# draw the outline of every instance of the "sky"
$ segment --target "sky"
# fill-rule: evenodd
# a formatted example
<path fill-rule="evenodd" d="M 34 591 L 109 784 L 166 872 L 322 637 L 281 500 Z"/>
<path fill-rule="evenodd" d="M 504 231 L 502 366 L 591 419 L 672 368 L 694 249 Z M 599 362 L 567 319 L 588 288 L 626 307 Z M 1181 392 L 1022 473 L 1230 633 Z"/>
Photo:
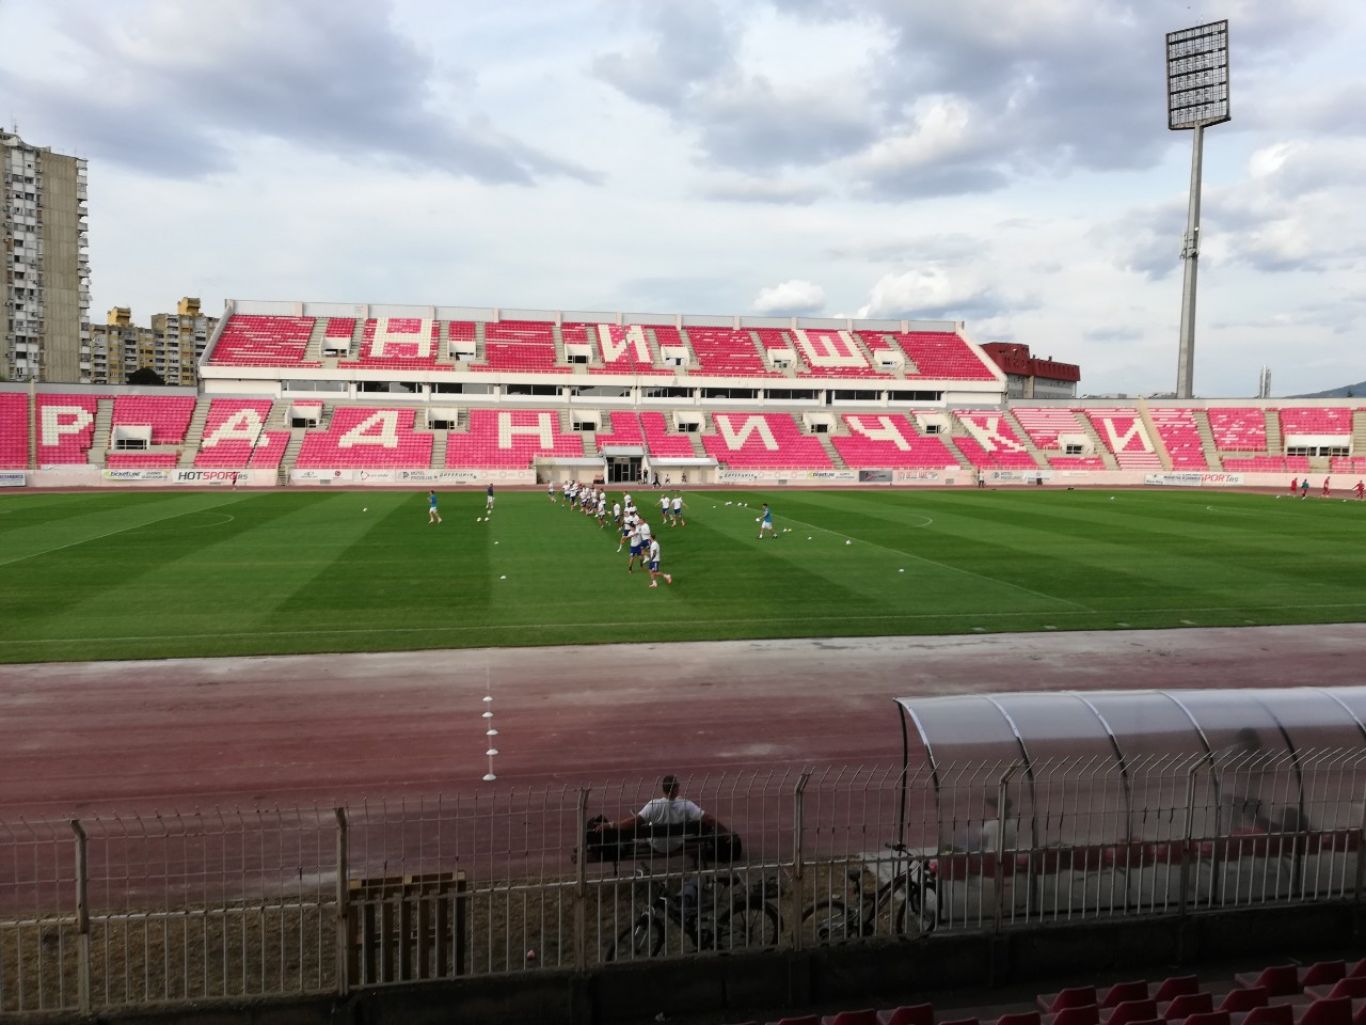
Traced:
<path fill-rule="evenodd" d="M 0 118 L 29 142 L 89 158 L 92 320 L 114 305 L 131 305 L 139 323 L 193 294 L 218 311 L 227 297 L 601 311 L 961 319 L 973 340 L 1026 342 L 1036 354 L 1081 364 L 1083 394 L 1149 394 L 1174 388 L 1191 134 L 1166 129 L 1163 33 L 1223 17 L 1230 20 L 1233 121 L 1207 131 L 1195 383 L 1202 397 L 1254 395 L 1260 366 L 1272 367 L 1274 394 L 1307 392 L 1366 379 L 1366 70 L 1366 5 L 1357 0 L 545 0 L 497 4 L 455 0 L 0 0 Z"/>

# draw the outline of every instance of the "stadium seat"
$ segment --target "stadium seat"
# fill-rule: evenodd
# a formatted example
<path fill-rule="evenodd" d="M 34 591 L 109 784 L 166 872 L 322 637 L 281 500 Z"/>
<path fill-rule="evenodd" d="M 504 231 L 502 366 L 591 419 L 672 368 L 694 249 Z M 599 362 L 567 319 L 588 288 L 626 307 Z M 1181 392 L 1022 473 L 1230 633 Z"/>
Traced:
<path fill-rule="evenodd" d="M 1249 407 L 1210 407 L 1206 412 L 1215 446 L 1222 453 L 1258 453 L 1267 451 L 1266 421 L 1262 409 Z"/>
<path fill-rule="evenodd" d="M 670 375 L 671 369 L 654 365 L 644 327 L 637 325 L 616 325 L 585 323 L 564 323 L 561 329 L 565 345 L 577 342 L 586 345 L 601 361 L 602 366 L 589 366 L 590 373 L 606 373 L 640 375 Z"/>
<path fill-rule="evenodd" d="M 105 465 L 112 469 L 137 468 L 175 468 L 179 462 L 179 453 L 161 453 L 130 451 L 109 451 L 105 458 Z"/>
<path fill-rule="evenodd" d="M 1156 1002 L 1148 998 L 1123 1000 L 1111 1006 L 1110 1014 L 1102 1018 L 1103 1025 L 1128 1025 L 1157 1018 Z M 1102 1003 L 1101 1010 L 1106 1008 Z"/>
<path fill-rule="evenodd" d="M 1257 1007 L 1267 1006 L 1269 999 L 1269 995 L 1266 986 L 1255 985 L 1244 988 L 1236 987 L 1228 991 L 1220 1002 L 1216 1010 L 1237 1013 L 1247 1012 Z"/>
<path fill-rule="evenodd" d="M 1306 996 L 1316 1000 L 1323 999 L 1335 999 L 1343 997 L 1354 999 L 1366 999 L 1366 977 L 1339 978 L 1336 982 L 1306 986 L 1303 991 Z"/>
<path fill-rule="evenodd" d="M 1289 1004 L 1268 1004 L 1253 1009 L 1245 1014 L 1233 1016 L 1234 1025 L 1295 1025 L 1294 1008 Z"/>
<path fill-rule="evenodd" d="M 1306 435 L 1346 437 L 1352 435 L 1353 423 L 1352 410 L 1348 408 L 1288 407 L 1279 410 L 1283 438 L 1293 435 Z"/>
<path fill-rule="evenodd" d="M 1352 1000 L 1348 995 L 1314 1000 L 1295 1018 L 1295 1025 L 1353 1025 Z"/>
<path fill-rule="evenodd" d="M 1082 411 L 1089 421 L 1104 446 L 1111 451 L 1120 469 L 1145 469 L 1160 470 L 1162 465 L 1136 409 L 1120 407 L 1090 408 Z"/>
<path fill-rule="evenodd" d="M 1100 1013 L 1098 1006 L 1094 1002 L 1082 1005 L 1071 1005 L 1063 1008 L 1047 1016 L 1048 1025 L 1099 1025 Z"/>
<path fill-rule="evenodd" d="M 184 443 L 186 430 L 195 410 L 197 399 L 191 396 L 167 396 L 119 395 L 114 398 L 112 426 L 147 426 L 151 428 L 150 445 L 178 445 Z"/>
<path fill-rule="evenodd" d="M 969 380 L 996 380 L 994 365 L 980 357 L 961 336 L 954 332 L 921 332 L 893 333 L 884 333 L 899 346 L 916 370 L 914 375 L 908 370 L 906 378 L 917 377 L 931 379 Z"/>
<path fill-rule="evenodd" d="M 846 435 L 831 435 L 831 441 L 843 461 L 849 468 L 894 468 L 939 469 L 958 466 L 957 461 L 939 437 L 920 435 L 904 415 L 884 414 L 846 414 L 841 418 L 850 432 Z"/>
<path fill-rule="evenodd" d="M 1056 993 L 1041 994 L 1036 997 L 1036 1006 L 1045 1013 L 1054 1013 L 1070 1008 L 1097 1004 L 1097 989 L 1093 984 L 1066 988 Z"/>
<path fill-rule="evenodd" d="M 839 1012 L 833 1015 L 822 1016 L 820 1020 L 821 1025 L 878 1025 L 877 1012 L 873 1009 L 856 1010 Z"/>
<path fill-rule="evenodd" d="M 641 412 L 638 417 L 649 454 L 662 458 L 692 458 L 696 456 L 691 437 L 687 434 L 670 432 L 664 414 L 656 412 Z"/>
<path fill-rule="evenodd" d="M 1036 1010 L 1006 1013 L 997 1018 L 995 1025 L 1041 1025 L 1041 1014 Z"/>
<path fill-rule="evenodd" d="M 1165 978 L 1152 994 L 1153 998 L 1159 1002 L 1172 1000 L 1181 996 L 1197 994 L 1201 991 L 1198 977 L 1194 975 L 1184 975 Z"/>
<path fill-rule="evenodd" d="M 1334 983 L 1347 977 L 1347 965 L 1345 960 L 1329 960 L 1315 963 L 1300 970 L 1299 981 L 1301 988 Z"/>
<path fill-rule="evenodd" d="M 1347 973 L 1347 977 L 1351 977 L 1366 976 L 1366 957 L 1349 966 Z"/>
<path fill-rule="evenodd" d="M 202 438 L 193 463 L 197 468 L 245 468 L 251 465 L 257 449 L 267 450 L 274 446 L 281 458 L 289 438 L 288 432 L 269 432 L 284 438 L 270 437 L 263 430 L 273 405 L 270 399 L 212 399 L 206 419 Z"/>
<path fill-rule="evenodd" d="M 775 1022 L 767 1024 L 769 1025 L 821 1025 L 821 1018 L 817 1015 L 806 1015 L 802 1016 L 784 1017 Z"/>
<path fill-rule="evenodd" d="M 933 1025 L 934 1017 L 933 1003 L 923 1003 L 915 1005 L 905 1005 L 892 1009 L 879 1011 L 877 1017 L 879 1025 Z"/>
<path fill-rule="evenodd" d="M 1220 1009 L 1211 1011 L 1192 1014 L 1185 1019 L 1184 1025 L 1231 1025 L 1231 1015 L 1228 1010 Z"/>
<path fill-rule="evenodd" d="M 1167 1021 L 1178 1021 L 1183 1020 L 1194 1014 L 1210 1012 L 1214 1011 L 1212 994 L 1205 992 L 1182 993 L 1167 1001 L 1159 1001 L 1160 1016 Z"/>
<path fill-rule="evenodd" d="M 832 378 L 890 378 L 896 376 L 875 366 L 870 355 L 861 348 L 857 337 L 852 332 L 829 329 L 798 329 L 784 334 L 789 337 L 803 373 L 813 376 Z M 758 331 L 762 343 L 765 339 L 765 331 Z"/>
<path fill-rule="evenodd" d="M 1264 987 L 1269 998 L 1292 995 L 1300 992 L 1298 967 L 1292 963 L 1263 968 L 1260 973 L 1239 973 L 1234 976 L 1236 984 L 1243 988 Z"/>

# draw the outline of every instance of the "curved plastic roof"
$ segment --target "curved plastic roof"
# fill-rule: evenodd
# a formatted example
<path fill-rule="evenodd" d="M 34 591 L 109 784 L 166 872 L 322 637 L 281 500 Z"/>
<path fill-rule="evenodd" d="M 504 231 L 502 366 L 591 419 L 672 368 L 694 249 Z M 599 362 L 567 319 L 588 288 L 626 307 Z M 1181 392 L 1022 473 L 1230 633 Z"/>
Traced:
<path fill-rule="evenodd" d="M 950 763 L 987 762 L 1037 764 L 1043 761 L 1096 759 L 1121 766 L 1131 758 L 1212 754 L 1228 750 L 1291 754 L 1312 749 L 1366 749 L 1366 687 L 1304 688 L 1256 690 L 1219 689 L 1014 693 L 897 699 L 906 721 L 907 757 L 912 763 L 923 761 L 936 770 Z"/>
<path fill-rule="evenodd" d="M 1366 687 L 1304 688 L 1259 690 L 1173 690 L 1022 693 L 897 699 L 902 712 L 909 778 L 932 778 L 941 843 L 960 846 L 964 823 L 1001 817 L 1019 838 L 1037 844 L 1170 839 L 1190 827 L 1199 835 L 1219 835 L 1231 829 L 1343 828 L 1361 823 L 1360 774 L 1366 767 Z M 1005 800 L 1007 815 L 995 809 Z"/>

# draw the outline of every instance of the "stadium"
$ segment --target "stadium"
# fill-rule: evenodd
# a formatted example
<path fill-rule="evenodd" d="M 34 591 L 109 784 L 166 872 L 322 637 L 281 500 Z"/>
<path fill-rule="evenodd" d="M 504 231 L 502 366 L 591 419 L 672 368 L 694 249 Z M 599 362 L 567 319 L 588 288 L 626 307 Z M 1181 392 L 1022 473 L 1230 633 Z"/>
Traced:
<path fill-rule="evenodd" d="M 230 299 L 198 361 L 197 388 L 0 382 L 0 1021 L 784 1023 L 795 1025 L 1362 1025 L 1366 1020 L 1366 687 L 1362 687 L 1366 400 L 1192 398 L 1186 319 L 1177 398 L 1095 400 L 1017 389 L 1016 372 L 963 321 Z M 1194 242 L 1187 266 L 1193 333 Z"/>

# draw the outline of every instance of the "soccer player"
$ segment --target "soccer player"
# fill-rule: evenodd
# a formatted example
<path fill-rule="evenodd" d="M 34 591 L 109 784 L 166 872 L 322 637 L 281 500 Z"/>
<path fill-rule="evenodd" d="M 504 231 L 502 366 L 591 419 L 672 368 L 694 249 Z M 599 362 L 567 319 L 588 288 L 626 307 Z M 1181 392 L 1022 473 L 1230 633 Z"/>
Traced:
<path fill-rule="evenodd" d="M 670 500 L 668 494 L 663 494 L 660 498 L 660 507 L 662 522 L 668 523 L 671 509 Z"/>
<path fill-rule="evenodd" d="M 618 501 L 613 503 L 612 510 L 612 514 L 613 522 L 619 526 L 622 521 L 622 508 L 620 502 Z"/>
<path fill-rule="evenodd" d="M 636 520 L 629 538 L 630 543 L 627 573 L 633 572 L 633 566 L 638 559 L 643 559 L 646 532 L 649 527 L 641 520 Z"/>
<path fill-rule="evenodd" d="M 675 495 L 672 501 L 672 516 L 671 527 L 686 526 L 686 521 L 683 517 L 683 509 L 685 505 L 680 495 Z"/>
<path fill-rule="evenodd" d="M 1290 485 L 1290 493 L 1292 497 L 1298 492 L 1299 486 L 1299 481 L 1297 477 L 1292 478 Z"/>
<path fill-rule="evenodd" d="M 630 542 L 634 531 L 634 525 L 633 518 L 629 515 L 627 515 L 619 521 L 619 545 L 617 551 L 618 555 L 624 546 Z"/>
<path fill-rule="evenodd" d="M 438 510 L 438 499 L 435 490 L 429 490 L 428 500 L 429 504 L 429 525 L 439 524 L 443 521 Z"/>
<path fill-rule="evenodd" d="M 549 482 L 547 488 L 547 496 L 552 505 L 555 503 L 555 488 L 553 482 Z"/>
<path fill-rule="evenodd" d="M 646 563 L 650 576 L 650 588 L 657 588 L 657 577 L 662 575 L 668 584 L 672 585 L 672 578 L 671 574 L 660 572 L 660 546 L 657 539 L 650 538 Z"/>
<path fill-rule="evenodd" d="M 1322 486 L 1321 495 L 1323 497 L 1330 497 L 1330 477 L 1325 476 Z"/>
<path fill-rule="evenodd" d="M 1366 483 L 1359 479 L 1355 487 L 1356 497 L 1360 500 L 1366 499 Z"/>
<path fill-rule="evenodd" d="M 772 513 L 768 503 L 762 504 L 762 514 L 760 519 L 758 540 L 762 540 L 766 531 L 776 539 L 772 517 Z"/>
<path fill-rule="evenodd" d="M 607 510 L 605 493 L 599 492 L 597 501 L 596 516 L 599 523 L 600 529 L 605 528 L 607 521 Z"/>
<path fill-rule="evenodd" d="M 1310 484 L 1308 477 L 1306 476 L 1301 482 L 1301 492 L 1300 496 L 1302 500 L 1306 498 L 1309 490 Z"/>
<path fill-rule="evenodd" d="M 486 514 L 491 513 L 494 507 L 495 497 L 493 484 L 489 482 L 486 488 Z"/>

